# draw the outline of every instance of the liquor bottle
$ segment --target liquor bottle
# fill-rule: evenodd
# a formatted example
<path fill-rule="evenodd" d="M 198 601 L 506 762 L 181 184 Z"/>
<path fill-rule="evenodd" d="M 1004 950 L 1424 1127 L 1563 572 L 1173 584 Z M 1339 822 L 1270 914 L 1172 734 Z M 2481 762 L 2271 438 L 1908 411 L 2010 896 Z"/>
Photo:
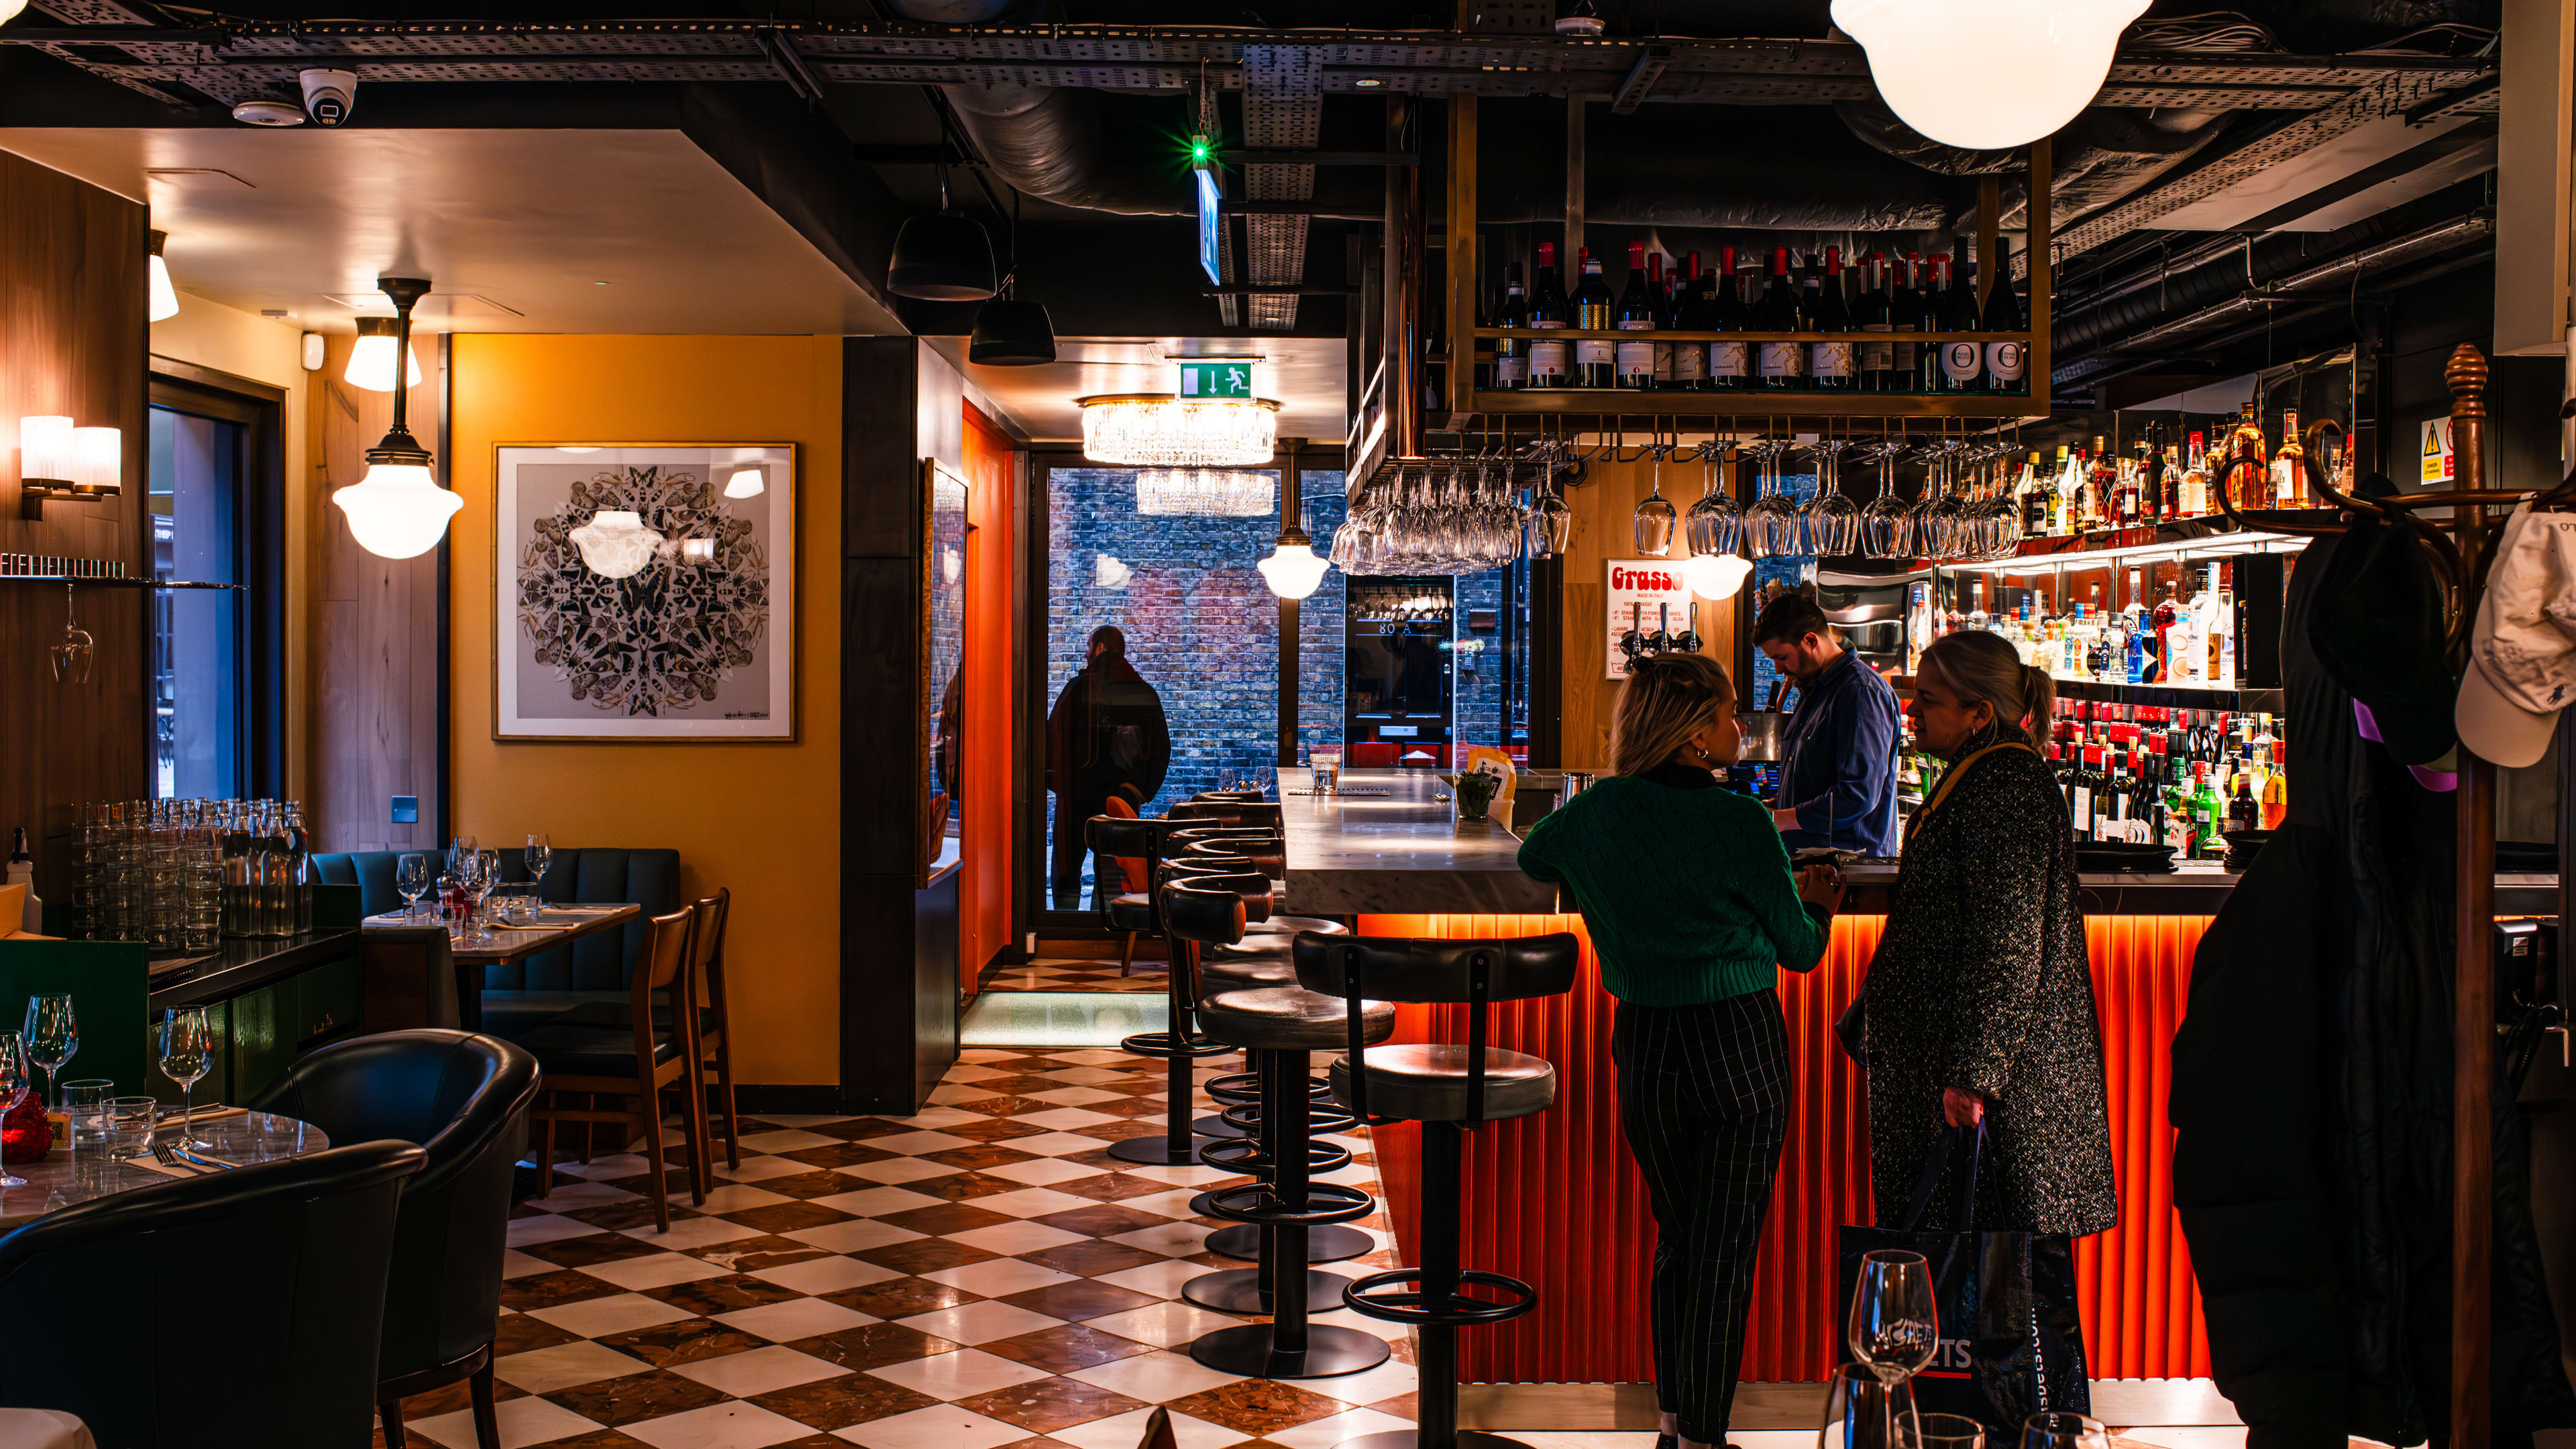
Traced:
<path fill-rule="evenodd" d="M 1800 301 L 1799 289 L 1789 276 L 1789 248 L 1775 245 L 1772 254 L 1768 284 L 1755 313 L 1756 330 L 1777 333 L 1794 333 L 1808 330 Z M 1799 342 L 1773 340 L 1757 344 L 1761 385 L 1774 391 L 1804 387 L 1805 344 Z"/>
<path fill-rule="evenodd" d="M 2147 511 L 2144 501 L 2146 485 L 2142 469 L 2144 465 L 2138 461 L 2124 460 L 2117 467 L 2114 486 L 2113 520 L 2116 527 L 2131 528 L 2143 522 L 2152 522 L 2152 515 Z"/>
<path fill-rule="evenodd" d="M 2127 775 L 2124 756 L 2116 750 L 2105 750 L 2105 796 L 2096 802 L 2096 839 L 2104 842 L 2129 843 L 2135 839 L 2132 787 Z"/>
<path fill-rule="evenodd" d="M 2209 609 L 2205 625 L 2208 640 L 2209 666 L 2207 683 L 2213 688 L 2233 689 L 2236 683 L 2235 612 L 2232 591 L 2220 584 L 2220 566 L 2214 564 L 2211 568 L 2211 586 L 2208 592 Z"/>
<path fill-rule="evenodd" d="M 2195 779 L 2191 799 L 2194 857 L 2204 859 L 2222 858 L 2226 852 L 2224 806 L 2210 778 L 2210 765 L 2206 760 L 2194 764 Z"/>
<path fill-rule="evenodd" d="M 1627 277 L 1615 313 L 1615 329 L 1624 332 L 1653 332 L 1657 327 L 1656 303 L 1644 243 L 1632 243 L 1629 248 Z M 1621 340 L 1614 345 L 1615 386 L 1627 390 L 1649 390 L 1654 382 L 1654 343 L 1646 340 Z"/>
<path fill-rule="evenodd" d="M 2167 827 L 2167 807 L 2155 773 L 2162 761 L 2160 754 L 2133 754 L 2132 813 L 2136 843 L 2151 845 L 2165 842 Z"/>
<path fill-rule="evenodd" d="M 2287 803 L 2286 790 L 2286 770 L 2275 766 L 2266 776 L 2260 801 L 2261 828 L 2271 830 L 2280 828 L 2286 816 Z"/>
<path fill-rule="evenodd" d="M 1826 339 L 1809 344 L 1809 372 L 1812 386 L 1819 389 L 1842 391 L 1854 388 L 1855 346 L 1846 334 L 1852 332 L 1852 317 L 1846 301 L 1839 246 L 1825 248 L 1821 278 L 1811 275 L 1810 282 L 1816 284 L 1810 324 L 1814 331 L 1828 335 Z"/>
<path fill-rule="evenodd" d="M 1692 251 L 1685 258 L 1687 273 L 1677 291 L 1672 314 L 1674 330 L 1692 331 L 1713 330 L 1711 299 L 1707 279 L 1703 276 L 1700 252 Z M 1685 342 L 1671 346 L 1672 367 L 1671 385 L 1678 391 L 1703 391 L 1709 388 L 1707 345 Z"/>
<path fill-rule="evenodd" d="M 1614 314 L 1618 307 L 1604 279 L 1600 260 L 1585 249 L 1580 254 L 1580 282 L 1571 299 L 1574 329 L 1580 331 L 1605 332 L 1614 330 Z M 1616 385 L 1616 362 L 1613 342 L 1606 339 L 1577 339 L 1574 345 L 1574 386 L 1581 388 L 1610 388 Z"/>
<path fill-rule="evenodd" d="M 2271 463 L 2272 482 L 2270 506 L 2279 509 L 2297 509 L 2309 506 L 2299 430 L 2299 415 L 2295 409 L 2285 409 L 2283 415 L 2282 441 Z"/>
<path fill-rule="evenodd" d="M 1895 388 L 1903 392 L 1923 389 L 1923 345 L 1911 339 L 1929 328 L 1934 314 L 1919 254 L 1908 250 L 1900 260 L 1890 300 L 1891 328 L 1897 336 L 1894 352 Z"/>
<path fill-rule="evenodd" d="M 2149 621 L 2145 610 L 2141 571 L 2133 567 L 2128 572 L 2129 603 L 2124 611 L 2125 656 L 2123 673 L 2130 683 L 2148 682 L 2153 652 Z"/>
<path fill-rule="evenodd" d="M 1529 361 L 1527 340 L 1508 336 L 1495 339 L 1495 358 L 1489 385 L 1498 390 L 1524 390 L 1528 385 Z M 1495 325 L 1507 329 L 1529 327 L 1528 306 L 1517 267 L 1513 267 L 1507 278 L 1505 296 Z"/>
<path fill-rule="evenodd" d="M 2184 519 L 2200 517 L 2209 511 L 2208 484 L 2209 480 L 2205 462 L 2205 441 L 2202 432 L 2194 431 L 2189 434 L 2187 446 L 2183 455 L 2183 470 L 2177 488 L 2177 517 Z"/>
<path fill-rule="evenodd" d="M 2228 441 L 2228 460 L 2222 482 L 2229 490 L 2228 498 L 2239 511 L 2270 507 L 2267 445 L 2252 399 L 2241 405 L 2240 420 Z"/>
<path fill-rule="evenodd" d="M 6 865 L 5 884 L 25 887 L 24 908 L 19 922 L 0 920 L 0 935 L 15 931 L 37 934 L 41 932 L 41 903 L 34 889 L 34 860 L 29 850 L 27 829 L 23 826 L 14 827 L 13 844 Z"/>
<path fill-rule="evenodd" d="M 2086 499 L 2090 516 L 2090 527 L 2107 529 L 2118 526 L 2117 503 L 2116 499 L 2119 481 L 2116 463 L 2107 448 L 2105 436 L 2096 434 L 2089 459 Z"/>
<path fill-rule="evenodd" d="M 1537 330 L 1558 330 L 1568 327 L 1569 308 L 1559 282 L 1555 244 L 1543 242 L 1537 245 L 1537 276 L 1528 304 L 1528 326 Z M 1532 340 L 1528 350 L 1527 386 L 1532 389 L 1560 389 L 1571 385 L 1570 348 L 1565 341 Z"/>
<path fill-rule="evenodd" d="M 2181 609 L 2174 596 L 2176 585 L 2168 584 L 2162 597 L 2150 615 L 2151 645 L 2151 677 L 2143 682 L 2168 683 L 2174 681 L 2171 666 L 2172 655 L 2171 632 L 2180 621 Z"/>
<path fill-rule="evenodd" d="M 1988 287 L 1982 318 L 1983 330 L 1999 332 L 2022 332 L 2027 324 L 2012 284 L 2008 241 L 1998 237 L 1995 256 L 1987 273 Z M 2025 391 L 2025 345 L 2018 341 L 1989 341 L 1984 348 L 1985 389 L 1992 392 L 2019 393 Z"/>
<path fill-rule="evenodd" d="M 1853 309 L 1854 325 L 1863 334 L 1892 334 L 1893 314 L 1884 253 L 1873 251 L 1864 260 L 1860 294 Z M 1895 344 L 1891 336 L 1876 341 L 1866 337 L 1855 348 L 1856 383 L 1860 391 L 1887 392 L 1897 389 Z"/>
<path fill-rule="evenodd" d="M 2137 465 L 2140 478 L 2140 522 L 2153 523 L 2171 519 L 2170 496 L 2173 481 L 2165 468 L 2165 453 L 2157 444 L 2161 425 L 2150 422 L 2147 437 L 2140 441 Z"/>
<path fill-rule="evenodd" d="M 2054 536 L 2070 536 L 2080 531 L 2079 500 L 2081 493 L 2080 465 L 2071 455 L 2068 445 L 2060 443 L 2053 478 L 2053 491 L 2055 495 Z"/>
<path fill-rule="evenodd" d="M 2015 490 L 2020 507 L 2021 530 L 2024 537 L 2042 537 L 2052 533 L 2054 491 L 2039 475 L 2041 455 L 2035 451 L 2028 454 L 2028 462 Z"/>
<path fill-rule="evenodd" d="M 2261 829 L 2261 809 L 2259 800 L 2253 788 L 2253 771 L 2241 769 L 2236 775 L 2227 806 L 2227 830 L 2232 831 L 2250 831 Z"/>
<path fill-rule="evenodd" d="M 1649 257 L 1649 287 L 1653 298 L 1658 331 L 1671 331 L 1678 327 L 1675 287 L 1679 274 L 1674 258 L 1658 252 Z M 1653 343 L 1654 370 L 1653 387 L 1657 390 L 1672 390 L 1675 385 L 1675 345 L 1667 340 Z"/>
<path fill-rule="evenodd" d="M 1712 292 L 1708 321 L 1709 331 L 1738 332 L 1753 329 L 1751 310 L 1744 301 L 1734 246 L 1720 248 L 1721 270 Z M 1756 383 L 1750 343 L 1722 340 L 1708 343 L 1708 380 L 1712 390 L 1732 391 L 1750 388 Z"/>
<path fill-rule="evenodd" d="M 2078 840 L 2096 839 L 2093 821 L 2095 796 L 2100 792 L 2103 782 L 2100 770 L 2101 754 L 2099 747 L 2089 745 L 2083 749 L 2076 769 L 2070 777 L 2069 795 L 2074 834 Z"/>
<path fill-rule="evenodd" d="M 1940 329 L 1947 333 L 1971 333 L 1982 329 L 1981 314 L 1967 271 L 1967 242 L 1963 236 L 1954 243 L 1953 253 L 1944 270 Z M 1979 391 L 1983 386 L 1983 349 L 1978 343 L 1946 339 L 1941 346 L 1938 390 L 1952 392 Z"/>

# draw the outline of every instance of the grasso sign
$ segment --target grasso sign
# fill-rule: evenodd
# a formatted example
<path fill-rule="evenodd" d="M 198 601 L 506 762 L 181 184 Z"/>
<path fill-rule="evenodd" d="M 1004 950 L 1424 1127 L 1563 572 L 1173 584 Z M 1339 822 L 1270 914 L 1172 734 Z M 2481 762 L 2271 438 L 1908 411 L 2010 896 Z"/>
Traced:
<path fill-rule="evenodd" d="M 1660 630 L 1678 634 L 1689 627 L 1691 595 L 1677 565 L 1662 559 L 1610 560 L 1607 565 L 1605 661 L 1605 679 L 1623 679 L 1627 669 L 1627 655 L 1620 646 L 1631 629 L 1650 636 Z"/>

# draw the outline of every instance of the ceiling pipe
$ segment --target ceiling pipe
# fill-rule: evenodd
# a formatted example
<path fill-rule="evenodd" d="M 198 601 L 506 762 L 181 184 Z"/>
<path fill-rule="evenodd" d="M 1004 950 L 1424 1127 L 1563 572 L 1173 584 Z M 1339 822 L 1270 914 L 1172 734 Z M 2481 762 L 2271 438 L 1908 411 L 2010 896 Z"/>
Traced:
<path fill-rule="evenodd" d="M 2359 275 L 2494 238 L 2493 215 L 2480 211 L 2345 254 L 2331 260 L 2285 276 L 2229 300 L 2124 339 L 2123 351 L 2149 349 L 2273 306 L 2279 299 L 2344 283 Z"/>

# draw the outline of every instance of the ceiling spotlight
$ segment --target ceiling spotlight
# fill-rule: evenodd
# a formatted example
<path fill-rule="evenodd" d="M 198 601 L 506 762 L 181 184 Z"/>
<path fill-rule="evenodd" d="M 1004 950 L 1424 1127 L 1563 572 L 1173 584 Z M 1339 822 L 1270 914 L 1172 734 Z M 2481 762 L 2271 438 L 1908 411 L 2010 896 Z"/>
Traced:
<path fill-rule="evenodd" d="M 246 124 L 267 127 L 290 127 L 304 125 L 308 118 L 302 106 L 291 102 L 276 100 L 251 100 L 236 104 L 232 110 L 233 119 Z"/>
<path fill-rule="evenodd" d="M 391 426 L 378 445 L 364 455 L 369 469 L 361 481 L 332 493 L 331 501 L 343 511 L 354 539 L 372 554 L 391 559 L 414 558 L 439 544 L 453 515 L 463 504 L 460 496 L 439 486 L 430 469 L 431 455 L 412 435 L 406 423 L 409 389 L 391 387 L 392 355 L 408 355 L 411 309 L 432 285 L 425 279 L 381 277 L 378 285 L 396 305 L 396 326 L 385 370 L 393 407 Z"/>
<path fill-rule="evenodd" d="M 148 261 L 148 318 L 152 321 L 164 320 L 178 313 L 179 305 L 164 256 L 164 249 L 167 238 L 166 232 L 155 230 L 150 233 L 150 249 Z M 0 6 L 5 6 L 8 0 L 0 0 Z"/>
<path fill-rule="evenodd" d="M 344 379 L 353 386 L 377 392 L 395 392 L 398 319 L 361 317 L 356 319 L 358 338 L 344 369 Z M 408 345 L 406 327 L 400 353 L 407 363 L 405 372 L 408 386 L 418 386 L 424 378 L 416 353 Z"/>
<path fill-rule="evenodd" d="M 2147 9 L 2149 0 L 1831 0 L 1831 21 L 1865 48 L 1876 87 L 1900 120 L 1934 142 L 1972 150 L 2006 150 L 2051 135 L 2074 119 L 2102 88 L 2122 30 Z"/>

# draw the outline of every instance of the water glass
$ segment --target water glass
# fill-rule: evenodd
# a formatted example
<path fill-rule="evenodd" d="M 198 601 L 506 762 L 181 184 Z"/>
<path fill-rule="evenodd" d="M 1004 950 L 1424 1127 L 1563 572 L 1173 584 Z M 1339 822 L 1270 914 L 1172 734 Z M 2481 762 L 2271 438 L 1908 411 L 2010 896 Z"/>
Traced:
<path fill-rule="evenodd" d="M 2031 1416 L 2025 1423 L 2020 1440 L 2021 1449 L 2110 1449 L 2109 1431 L 2102 1423 L 2082 1414 L 2054 1412 Z"/>
<path fill-rule="evenodd" d="M 1831 1379 L 1818 1449 L 1914 1449 L 1920 1436 L 1910 1383 L 1901 1379 L 1891 1384 L 1883 1381 L 1866 1365 L 1848 1364 L 1839 1367 Z"/>
<path fill-rule="evenodd" d="M 104 1106 L 114 1091 L 114 1083 L 107 1079 L 77 1079 L 59 1084 L 70 1147 L 76 1155 L 85 1149 L 95 1151 L 105 1145 L 106 1133 Z"/>
<path fill-rule="evenodd" d="M 1336 794 L 1338 790 L 1338 779 L 1343 757 L 1339 749 L 1310 751 L 1309 762 L 1313 777 L 1313 792 L 1319 796 Z"/>
<path fill-rule="evenodd" d="M 1864 1256 L 1847 1323 L 1847 1344 L 1854 1358 L 1891 1386 L 1905 1379 L 1929 1363 L 1938 1344 L 1937 1308 L 1927 1261 L 1919 1254 L 1897 1250 L 1878 1250 Z"/>
<path fill-rule="evenodd" d="M 296 1118 L 272 1114 L 252 1113 L 248 1116 L 251 1132 L 251 1151 L 260 1162 L 290 1159 L 305 1152 L 307 1124 Z"/>
<path fill-rule="evenodd" d="M 1961 1415 L 1938 1413 L 1918 1414 L 1917 1443 L 1920 1449 L 1984 1449 L 1985 1429 L 1975 1420 Z"/>
<path fill-rule="evenodd" d="M 128 1096 L 105 1099 L 102 1104 L 102 1117 L 107 1155 L 112 1160 L 124 1160 L 150 1155 L 158 1103 L 152 1097 Z"/>

